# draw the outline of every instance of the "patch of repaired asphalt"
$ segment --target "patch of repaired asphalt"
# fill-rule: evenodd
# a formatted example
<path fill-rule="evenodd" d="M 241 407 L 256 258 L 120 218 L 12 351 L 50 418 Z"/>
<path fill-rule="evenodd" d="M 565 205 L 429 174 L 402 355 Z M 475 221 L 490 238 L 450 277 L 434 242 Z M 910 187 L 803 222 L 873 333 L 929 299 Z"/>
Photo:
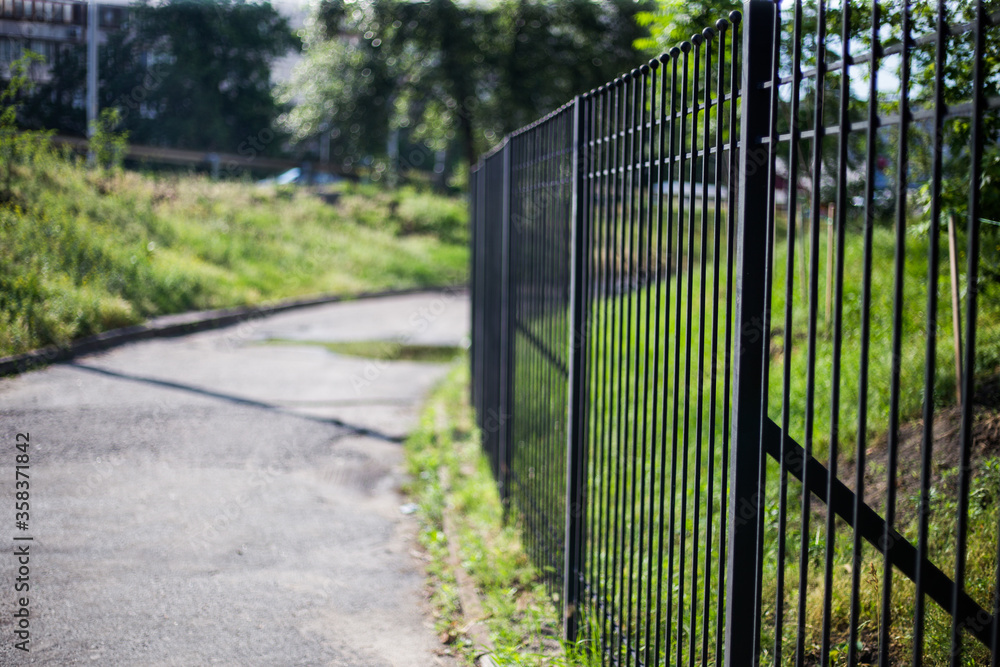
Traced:
<path fill-rule="evenodd" d="M 414 424 L 421 398 L 447 370 L 447 365 L 355 359 L 310 346 L 266 346 L 249 344 L 269 337 L 336 341 L 381 338 L 436 345 L 460 345 L 467 332 L 468 306 L 464 295 L 422 294 L 319 306 L 191 336 L 142 342 L 0 382 L 0 458 L 0 500 L 8 545 L 14 536 L 14 437 L 17 432 L 30 432 L 31 516 L 30 607 L 31 653 L 16 651 L 11 613 L 0 614 L 1 663 L 143 665 L 451 665 L 441 653 L 423 594 L 423 574 L 413 551 L 415 520 L 400 513 L 401 440 Z M 15 558 L 0 558 L 4 609 L 13 610 Z"/>

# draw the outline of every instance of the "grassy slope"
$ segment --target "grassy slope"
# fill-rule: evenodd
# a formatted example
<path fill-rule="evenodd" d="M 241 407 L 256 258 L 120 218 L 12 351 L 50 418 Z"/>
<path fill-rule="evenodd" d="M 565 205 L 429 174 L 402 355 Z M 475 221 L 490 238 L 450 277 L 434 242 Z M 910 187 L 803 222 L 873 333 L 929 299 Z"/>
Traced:
<path fill-rule="evenodd" d="M 305 193 L 241 183 L 216 183 L 201 177 L 151 177 L 132 172 L 107 173 L 89 170 L 78 162 L 43 150 L 30 165 L 20 165 L 15 174 L 12 199 L 0 205 L 0 355 L 11 354 L 141 321 L 150 316 L 189 310 L 233 306 L 319 293 L 348 294 L 367 290 L 464 282 L 467 272 L 464 204 L 455 200 L 415 193 L 381 193 L 374 189 L 350 188 L 335 207 Z"/>

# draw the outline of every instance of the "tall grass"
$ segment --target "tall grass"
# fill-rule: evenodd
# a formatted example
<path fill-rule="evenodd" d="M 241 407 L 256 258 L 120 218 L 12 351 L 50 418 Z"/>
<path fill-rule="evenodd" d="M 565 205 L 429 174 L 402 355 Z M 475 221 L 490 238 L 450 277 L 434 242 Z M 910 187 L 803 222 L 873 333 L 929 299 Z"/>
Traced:
<path fill-rule="evenodd" d="M 727 346 L 710 349 L 712 314 L 718 308 L 718 336 L 725 333 L 725 291 L 717 297 L 710 290 L 716 264 L 674 262 L 669 280 L 594 301 L 591 311 L 587 541 L 585 571 L 591 597 L 586 609 L 590 629 L 616 654 L 629 649 L 641 656 L 715 664 L 720 591 L 725 583 L 719 565 L 727 466 L 724 371 Z M 891 227 L 876 227 L 872 236 L 872 298 L 867 310 L 862 303 L 864 236 L 855 228 L 848 229 L 844 250 L 841 359 L 835 368 L 833 329 L 824 312 L 827 269 L 824 233 L 814 267 L 807 256 L 808 242 L 795 242 L 790 328 L 785 325 L 787 246 L 783 220 L 779 226 L 774 256 L 768 414 L 780 425 L 784 411 L 790 437 L 805 445 L 808 412 L 814 425 L 808 434 L 813 455 L 825 466 L 837 465 L 839 478 L 852 490 L 859 448 L 867 454 L 865 499 L 879 514 L 886 512 L 886 446 L 891 387 L 895 235 Z M 814 497 L 805 522 L 801 509 L 801 484 L 789 475 L 784 499 L 778 463 L 768 460 L 766 485 L 762 639 L 763 664 L 793 664 L 799 640 L 808 664 L 819 662 L 825 593 L 830 590 L 832 664 L 845 664 L 854 562 L 853 533 L 840 517 L 828 535 L 825 506 Z M 918 226 L 906 239 L 901 317 L 900 438 L 895 529 L 915 544 L 920 465 L 920 431 L 927 342 L 928 239 Z M 936 441 L 931 470 L 930 559 L 949 576 L 954 575 L 956 495 L 955 475 L 957 410 L 947 254 L 943 253 L 939 274 L 931 400 L 937 413 Z M 966 590 L 982 606 L 990 609 L 995 591 L 998 507 L 997 444 L 995 437 L 974 449 Z M 882 593 L 882 554 L 862 540 L 859 563 L 859 654 L 864 663 L 878 654 L 878 610 Z M 979 386 L 988 386 L 1000 376 L 1000 300 L 988 284 L 979 295 L 975 375 Z M 912 638 L 914 585 L 897 571 L 893 576 L 891 654 L 905 660 Z M 515 421 L 528 417 L 525 435 L 551 433 L 565 403 L 550 392 L 538 397 L 515 389 Z M 928 600 L 925 664 L 947 664 L 950 647 L 950 616 Z M 561 464 L 542 448 L 539 454 L 515 450 L 515 464 L 559 482 L 565 474 Z M 533 503 L 563 510 L 562 485 L 541 478 L 533 481 Z M 545 372 L 546 362 L 520 341 L 515 379 Z M 996 397 L 978 396 L 974 427 L 980 430 L 1000 415 Z M 816 271 L 819 297 L 815 322 L 809 322 L 808 293 L 800 278 Z M 556 312 L 530 324 L 535 331 L 564 330 L 566 313 Z M 866 426 L 860 433 L 861 361 L 869 363 Z M 980 665 L 986 649 L 966 633 L 964 661 Z M 808 400 L 809 327 L 815 327 L 812 399 Z M 619 252 L 607 262 L 614 272 L 639 262 Z M 781 657 L 774 656 L 776 617 L 781 611 Z M 824 578 L 828 543 L 831 548 L 831 581 Z M 861 345 L 864 320 L 871 329 L 867 346 Z M 709 294 L 701 305 L 702 268 Z M 839 381 L 839 402 L 834 403 L 833 381 Z M 803 549 L 808 571 L 798 571 Z M 806 602 L 800 617 L 798 606 L 800 590 Z M 778 597 L 779 573 L 783 580 L 780 610 Z"/>
<path fill-rule="evenodd" d="M 233 182 L 215 182 L 199 176 L 153 176 L 118 170 L 89 169 L 77 158 L 42 147 L 14 167 L 10 197 L 0 205 L 0 355 L 11 354 L 142 321 L 151 316 L 188 310 L 234 306 L 318 293 L 349 294 L 367 290 L 464 282 L 466 276 L 465 207 L 456 200 L 416 192 L 384 193 L 358 187 L 349 188 L 334 207 L 303 191 Z"/>

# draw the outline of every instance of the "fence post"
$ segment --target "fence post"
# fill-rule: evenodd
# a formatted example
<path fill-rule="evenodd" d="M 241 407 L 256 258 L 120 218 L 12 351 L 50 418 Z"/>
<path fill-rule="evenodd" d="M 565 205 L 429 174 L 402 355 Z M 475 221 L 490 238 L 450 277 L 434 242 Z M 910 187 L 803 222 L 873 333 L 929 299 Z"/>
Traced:
<path fill-rule="evenodd" d="M 483 363 L 485 343 L 484 337 L 485 260 L 485 244 L 484 205 L 486 182 L 486 169 L 485 164 L 481 158 L 473 179 L 473 237 L 474 243 L 472 256 L 473 285 L 472 304 L 472 340 L 471 381 L 474 405 L 476 412 L 476 425 L 481 427 L 484 408 Z"/>
<path fill-rule="evenodd" d="M 763 348 L 764 294 L 767 249 L 765 227 L 767 223 L 768 151 L 759 140 L 769 134 L 770 92 L 762 86 L 770 79 L 775 5 L 771 1 L 751 0 L 744 3 L 739 181 L 739 213 L 736 241 L 737 250 L 735 300 L 736 304 L 734 350 L 730 481 L 729 546 L 727 567 L 725 659 L 727 667 L 752 667 L 756 664 L 754 618 L 757 614 L 756 559 L 750 554 L 757 554 L 757 520 L 759 496 L 758 475 L 761 456 L 762 376 L 765 353 Z"/>
<path fill-rule="evenodd" d="M 498 477 L 501 501 L 505 511 L 509 503 L 509 448 L 511 409 L 510 405 L 512 381 L 513 338 L 512 325 L 513 319 L 510 313 L 510 242 L 512 161 L 511 163 L 512 139 L 508 137 L 502 151 L 502 206 L 501 219 L 502 225 L 501 238 L 500 329 L 498 419 L 497 463 L 496 472 Z"/>
<path fill-rule="evenodd" d="M 583 544 L 587 432 L 586 415 L 587 394 L 585 364 L 587 348 L 587 252 L 589 245 L 583 186 L 585 143 L 584 145 L 584 108 L 586 96 L 577 96 L 573 103 L 572 138 L 573 144 L 572 167 L 571 232 L 570 255 L 570 291 L 569 390 L 567 413 L 566 514 L 564 585 L 564 637 L 569 643 L 576 640 L 579 620 L 578 607 L 581 588 L 579 574 L 582 570 L 584 561 Z"/>

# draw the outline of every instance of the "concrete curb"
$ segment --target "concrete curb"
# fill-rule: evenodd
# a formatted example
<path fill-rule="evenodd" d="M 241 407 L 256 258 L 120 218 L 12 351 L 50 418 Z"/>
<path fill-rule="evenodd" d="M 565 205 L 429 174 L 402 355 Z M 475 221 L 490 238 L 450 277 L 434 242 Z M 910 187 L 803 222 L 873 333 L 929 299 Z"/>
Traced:
<path fill-rule="evenodd" d="M 466 636 L 480 650 L 474 660 L 475 667 L 498 667 L 493 655 L 496 650 L 484 621 L 486 616 L 483 610 L 475 584 L 462 565 L 457 543 L 458 532 L 449 513 L 445 511 L 442 518 L 442 529 L 445 534 L 449 553 L 448 564 L 456 580 L 458 597 L 462 615 L 467 624 L 459 632 Z M 448 470 L 442 466 L 438 471 L 438 477 L 442 486 L 450 493 L 450 481 Z"/>
<path fill-rule="evenodd" d="M 240 307 L 207 311 L 197 311 L 154 318 L 144 324 L 115 329 L 73 341 L 67 346 L 50 346 L 25 353 L 0 358 L 0 377 L 22 373 L 52 363 L 67 361 L 81 355 L 102 351 L 125 344 L 146 339 L 184 335 L 232 325 L 295 309 L 340 302 L 410 294 L 424 292 L 440 292 L 464 289 L 465 285 L 421 287 L 358 293 L 347 295 L 327 295 L 309 298 L 287 300 L 265 305 Z"/>

